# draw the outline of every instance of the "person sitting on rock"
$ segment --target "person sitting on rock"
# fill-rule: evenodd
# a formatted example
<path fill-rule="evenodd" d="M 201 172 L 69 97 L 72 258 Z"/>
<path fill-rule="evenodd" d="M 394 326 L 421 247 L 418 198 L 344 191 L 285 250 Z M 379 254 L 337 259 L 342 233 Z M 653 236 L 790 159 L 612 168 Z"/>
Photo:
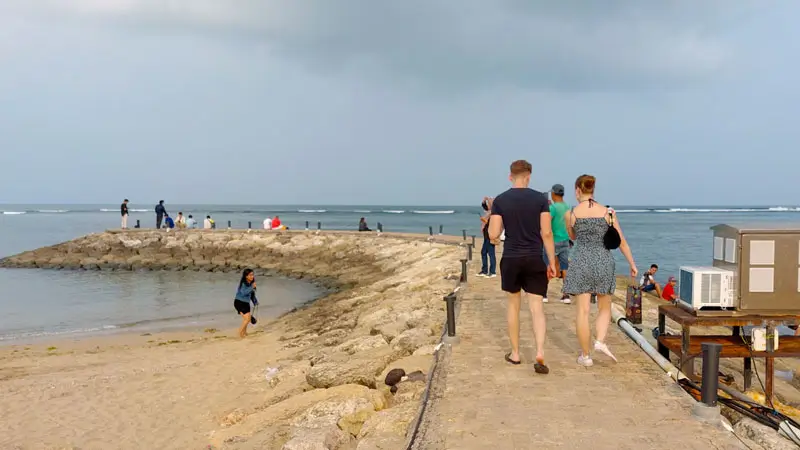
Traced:
<path fill-rule="evenodd" d="M 197 227 L 197 222 L 190 213 L 186 221 L 186 227 L 190 229 L 193 229 Z"/>
<path fill-rule="evenodd" d="M 175 228 L 175 224 L 173 219 L 167 214 L 165 212 L 164 221 L 164 226 L 168 231 L 171 229 Z"/>
<path fill-rule="evenodd" d="M 272 219 L 270 216 L 263 221 L 263 229 L 267 230 L 271 230 L 272 228 Z"/>
<path fill-rule="evenodd" d="M 368 231 L 366 232 L 371 231 L 367 224 L 367 223 L 364 217 L 362 217 L 359 222 L 358 229 L 361 232 Z"/>

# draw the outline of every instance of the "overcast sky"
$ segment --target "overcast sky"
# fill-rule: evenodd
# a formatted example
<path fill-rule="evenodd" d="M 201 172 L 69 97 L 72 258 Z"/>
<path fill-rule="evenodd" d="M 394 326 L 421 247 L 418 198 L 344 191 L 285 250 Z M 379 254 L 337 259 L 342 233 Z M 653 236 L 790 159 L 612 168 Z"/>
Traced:
<path fill-rule="evenodd" d="M 795 0 L 550 1 L 520 0 L 259 0 L 1 0 L 0 5 L 0 203 L 117 203 L 126 196 L 136 203 L 152 203 L 162 198 L 171 203 L 474 204 L 507 188 L 508 163 L 521 157 L 533 163 L 533 187 L 545 189 L 556 181 L 570 187 L 579 174 L 590 173 L 598 176 L 597 195 L 602 202 L 621 205 L 800 205 L 794 185 L 800 160 L 798 124 L 800 29 L 796 24 L 800 3 Z"/>

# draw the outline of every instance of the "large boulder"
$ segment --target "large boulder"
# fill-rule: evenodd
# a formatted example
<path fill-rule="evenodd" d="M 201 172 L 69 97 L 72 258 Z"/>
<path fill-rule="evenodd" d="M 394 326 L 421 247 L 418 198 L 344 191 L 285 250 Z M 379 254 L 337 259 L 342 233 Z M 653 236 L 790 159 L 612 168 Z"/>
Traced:
<path fill-rule="evenodd" d="M 418 409 L 418 405 L 412 402 L 407 402 L 385 410 L 380 411 L 368 419 L 362 427 L 358 437 L 363 438 L 371 436 L 386 435 L 391 435 L 399 437 L 405 437 L 409 426 L 413 420 Z"/>
<path fill-rule="evenodd" d="M 407 354 L 411 354 L 419 348 L 426 345 L 433 344 L 437 339 L 432 333 L 430 329 L 422 328 L 412 328 L 402 333 L 390 342 L 392 348 L 405 352 Z"/>
<path fill-rule="evenodd" d="M 337 426 L 328 426 L 328 427 L 312 429 L 301 429 L 297 430 L 291 439 L 283 445 L 282 450 L 350 450 L 354 449 L 356 444 L 352 435 L 339 429 Z"/>
<path fill-rule="evenodd" d="M 375 377 L 390 363 L 400 357 L 404 353 L 388 346 L 360 352 L 354 355 L 341 354 L 314 365 L 306 376 L 307 383 L 316 388 L 325 388 L 345 384 L 360 384 L 372 388 L 376 387 Z"/>

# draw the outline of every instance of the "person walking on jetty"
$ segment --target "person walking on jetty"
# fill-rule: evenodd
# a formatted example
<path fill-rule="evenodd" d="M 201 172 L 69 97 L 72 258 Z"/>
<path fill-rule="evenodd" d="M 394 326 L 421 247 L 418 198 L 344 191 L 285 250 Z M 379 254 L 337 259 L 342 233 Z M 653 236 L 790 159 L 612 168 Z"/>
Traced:
<path fill-rule="evenodd" d="M 512 183 L 512 187 L 495 198 L 492 204 L 489 225 L 489 237 L 493 243 L 497 243 L 504 229 L 506 237 L 500 265 L 502 290 L 508 294 L 507 320 L 511 351 L 505 355 L 505 361 L 517 365 L 521 363 L 519 347 L 519 316 L 522 290 L 528 295 L 529 306 L 533 319 L 533 329 L 536 341 L 536 361 L 533 367 L 537 373 L 544 374 L 550 373 L 544 359 L 544 347 L 546 335 L 546 323 L 543 308 L 543 299 L 547 294 L 548 276 L 555 276 L 555 255 L 550 213 L 546 196 L 542 193 L 529 188 L 532 166 L 528 161 L 518 160 L 511 163 L 509 179 Z M 543 246 L 548 258 L 549 265 L 545 265 L 542 253 Z"/>
<path fill-rule="evenodd" d="M 121 213 L 121 227 L 124 231 L 125 230 L 129 227 L 127 227 L 127 222 L 129 213 L 128 208 L 128 204 L 129 200 L 128 199 L 124 199 L 120 207 Z"/>
<path fill-rule="evenodd" d="M 156 220 L 156 228 L 160 230 L 162 223 L 162 221 L 167 212 L 164 205 L 164 200 L 160 200 L 158 204 L 155 206 Z"/>
<path fill-rule="evenodd" d="M 564 279 L 568 270 L 570 246 L 570 238 L 566 226 L 565 217 L 570 207 L 565 203 L 563 198 L 565 191 L 564 185 L 556 184 L 552 186 L 550 193 L 551 197 L 549 208 L 551 216 L 556 258 L 557 258 L 557 277 Z M 564 292 L 560 300 L 565 304 L 571 304 L 570 296 Z M 546 297 L 543 301 L 547 303 Z"/>
<path fill-rule="evenodd" d="M 483 240 L 481 251 L 481 270 L 477 276 L 496 277 L 496 247 L 489 238 L 489 222 L 493 200 L 491 197 L 484 197 L 483 201 L 481 205 L 485 213 L 480 217 Z"/>
<path fill-rule="evenodd" d="M 256 297 L 256 285 L 255 276 L 253 270 L 248 268 L 243 271 L 237 290 L 234 301 L 234 307 L 238 314 L 242 316 L 242 322 L 239 330 L 239 337 L 243 338 L 247 336 L 247 327 L 251 322 L 251 312 L 250 303 L 252 302 L 254 307 L 258 305 L 258 301 Z"/>
<path fill-rule="evenodd" d="M 575 242 L 571 257 L 570 267 L 564 283 L 564 292 L 575 297 L 577 303 L 576 332 L 581 348 L 577 363 L 588 368 L 594 364 L 590 354 L 590 343 L 591 333 L 589 321 L 591 295 L 596 294 L 598 309 L 598 315 L 596 321 L 596 339 L 594 343 L 594 350 L 605 354 L 616 362 L 617 360 L 605 342 L 611 319 L 611 296 L 616 288 L 615 263 L 606 241 L 607 232 L 613 234 L 612 227 L 619 235 L 618 247 L 630 265 L 630 276 L 635 278 L 638 272 L 632 254 L 623 234 L 616 215 L 610 208 L 598 204 L 594 198 L 596 178 L 590 175 L 582 175 L 575 181 L 575 193 L 578 204 L 570 210 L 567 216 L 568 231 L 570 236 Z"/>

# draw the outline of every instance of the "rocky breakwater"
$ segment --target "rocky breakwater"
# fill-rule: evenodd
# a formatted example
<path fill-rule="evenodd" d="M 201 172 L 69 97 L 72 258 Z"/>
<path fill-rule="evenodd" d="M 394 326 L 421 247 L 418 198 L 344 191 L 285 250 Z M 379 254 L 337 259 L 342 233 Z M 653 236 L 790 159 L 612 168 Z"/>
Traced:
<path fill-rule="evenodd" d="M 425 384 L 419 379 L 398 383 L 393 394 L 383 380 L 391 369 L 428 371 L 444 317 L 442 297 L 453 289 L 460 273 L 461 247 L 398 237 L 339 233 L 212 231 L 193 230 L 170 233 L 134 230 L 95 234 L 57 245 L 27 252 L 0 260 L 0 266 L 98 270 L 238 270 L 247 266 L 263 272 L 327 280 L 340 288 L 335 292 L 266 326 L 266 333 L 248 339 L 247 343 L 263 341 L 270 354 L 265 356 L 278 371 L 265 377 L 264 373 L 243 374 L 242 383 L 257 383 L 254 394 L 234 410 L 213 412 L 220 427 L 208 431 L 212 448 L 321 449 L 401 449 L 410 424 L 416 416 Z"/>

